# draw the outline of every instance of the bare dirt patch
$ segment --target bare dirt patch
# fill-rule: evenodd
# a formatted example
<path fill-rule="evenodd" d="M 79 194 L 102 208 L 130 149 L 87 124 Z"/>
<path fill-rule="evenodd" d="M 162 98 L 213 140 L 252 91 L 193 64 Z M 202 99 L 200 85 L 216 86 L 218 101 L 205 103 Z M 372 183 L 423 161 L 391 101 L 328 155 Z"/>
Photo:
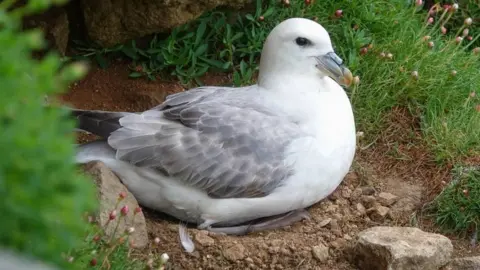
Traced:
<path fill-rule="evenodd" d="M 388 119 L 390 125 L 373 147 L 358 150 L 355 163 L 342 185 L 328 198 L 310 208 L 311 219 L 302 221 L 283 229 L 257 233 L 239 237 L 216 235 L 189 228 L 189 232 L 196 244 L 196 250 L 191 254 L 184 252 L 180 246 L 178 236 L 178 221 L 161 214 L 145 209 L 149 234 L 151 238 L 158 237 L 162 240 L 156 249 L 140 251 L 145 255 L 151 252 L 168 252 L 174 269 L 333 269 L 342 270 L 357 269 L 348 262 L 347 250 L 355 240 L 356 234 L 363 229 L 377 225 L 388 225 L 417 226 L 428 231 L 437 231 L 427 219 L 418 218 L 421 205 L 433 197 L 441 187 L 441 181 L 449 181 L 448 168 L 437 167 L 421 142 L 416 119 L 403 109 L 396 108 Z M 142 79 L 129 79 L 127 63 L 118 61 L 106 70 L 94 68 L 86 78 L 70 87 L 69 92 L 59 97 L 62 101 L 76 108 L 110 110 L 141 111 L 157 105 L 169 94 L 185 90 L 178 82 L 157 80 L 153 82 Z M 470 248 L 469 241 L 452 237 L 457 255 L 465 256 L 480 253 L 479 248 Z M 209 75 L 204 80 L 206 85 L 220 85 L 229 81 L 228 75 Z M 388 206 L 388 195 L 383 200 L 378 196 L 382 192 L 397 196 L 392 204 Z M 82 134 L 78 137 L 80 142 L 91 140 L 94 136 Z"/>

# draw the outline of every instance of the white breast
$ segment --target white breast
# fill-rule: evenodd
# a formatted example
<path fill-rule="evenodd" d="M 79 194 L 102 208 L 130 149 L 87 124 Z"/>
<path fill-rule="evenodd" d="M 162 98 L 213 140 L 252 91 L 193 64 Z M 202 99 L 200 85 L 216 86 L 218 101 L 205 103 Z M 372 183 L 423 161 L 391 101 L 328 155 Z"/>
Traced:
<path fill-rule="evenodd" d="M 298 203 L 300 208 L 312 205 L 332 193 L 338 186 L 348 172 L 353 160 L 356 144 L 355 127 L 354 118 L 350 102 L 346 94 L 342 88 L 331 81 L 327 81 L 326 89 L 332 90 L 318 92 L 315 98 L 311 97 L 303 105 L 300 109 L 307 117 L 305 121 L 300 123 L 302 129 L 312 136 L 293 141 L 287 151 L 287 164 L 294 164 L 295 173 L 285 186 L 281 187 L 276 191 L 292 198 L 303 198 Z"/>

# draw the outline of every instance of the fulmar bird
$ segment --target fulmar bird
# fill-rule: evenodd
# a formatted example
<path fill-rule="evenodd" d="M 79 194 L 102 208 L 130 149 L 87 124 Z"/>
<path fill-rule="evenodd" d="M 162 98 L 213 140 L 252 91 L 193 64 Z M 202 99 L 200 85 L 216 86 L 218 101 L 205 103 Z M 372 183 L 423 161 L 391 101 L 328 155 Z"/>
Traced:
<path fill-rule="evenodd" d="M 73 110 L 79 129 L 101 136 L 105 139 L 80 145 L 76 158 L 77 162 L 102 161 L 115 173 L 143 206 L 169 214 L 183 221 L 196 224 L 198 228 L 229 234 L 245 234 L 249 232 L 277 228 L 291 224 L 305 217 L 306 208 L 320 201 L 335 190 L 349 170 L 354 156 L 356 141 L 354 118 L 350 102 L 341 84 L 348 86 L 352 80 L 352 74 L 333 49 L 329 35 L 321 25 L 309 19 L 293 18 L 282 22 L 273 29 L 265 41 L 261 56 L 258 83 L 247 87 L 224 87 L 216 86 L 200 87 L 168 96 L 162 104 L 143 112 L 122 112 Z"/>

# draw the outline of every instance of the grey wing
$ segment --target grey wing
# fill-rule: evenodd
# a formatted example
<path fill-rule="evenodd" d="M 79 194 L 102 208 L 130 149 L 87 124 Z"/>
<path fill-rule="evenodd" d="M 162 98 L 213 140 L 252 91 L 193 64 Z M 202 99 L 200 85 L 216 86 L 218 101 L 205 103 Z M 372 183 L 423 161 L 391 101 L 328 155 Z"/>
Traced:
<path fill-rule="evenodd" d="M 204 190 L 212 197 L 226 198 L 239 197 L 255 197 L 267 195 L 292 173 L 292 164 L 285 164 L 285 149 L 292 140 L 302 135 L 296 125 L 268 110 L 260 105 L 237 97 L 235 102 L 229 99 L 229 93 L 215 95 L 202 93 L 195 95 L 187 92 L 183 95 L 173 96 L 160 106 L 138 115 L 130 115 L 120 119 L 121 128 L 114 132 L 109 138 L 109 144 L 117 150 L 117 158 L 139 166 L 157 169 L 188 184 Z M 192 95 L 189 100 L 187 95 Z"/>

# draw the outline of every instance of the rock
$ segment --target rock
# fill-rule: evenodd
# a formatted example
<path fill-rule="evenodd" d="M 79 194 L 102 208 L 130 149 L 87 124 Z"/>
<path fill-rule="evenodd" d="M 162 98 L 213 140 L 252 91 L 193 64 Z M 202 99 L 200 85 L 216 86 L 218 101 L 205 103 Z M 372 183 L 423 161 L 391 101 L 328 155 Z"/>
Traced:
<path fill-rule="evenodd" d="M 382 222 L 388 214 L 390 210 L 388 207 L 386 207 L 379 205 L 377 205 L 367 210 L 367 213 L 372 220 L 378 222 Z"/>
<path fill-rule="evenodd" d="M 63 8 L 59 7 L 54 7 L 43 13 L 33 15 L 28 17 L 24 25 L 26 29 L 35 28 L 41 29 L 44 33 L 46 38 L 49 43 L 49 47 L 55 48 L 61 55 L 65 55 L 67 49 L 69 38 L 69 22 L 68 17 L 66 12 Z"/>
<path fill-rule="evenodd" d="M 361 201 L 365 207 L 369 208 L 373 207 L 376 202 L 377 202 L 375 197 L 373 196 L 367 195 L 369 196 L 364 195 L 361 197 Z"/>
<path fill-rule="evenodd" d="M 457 258 L 453 260 L 447 265 L 441 270 L 480 270 L 480 256 L 473 256 L 475 257 L 471 257 Z"/>
<path fill-rule="evenodd" d="M 22 254 L 22 252 L 18 252 L 14 250 L 2 248 L 0 250 L 0 269 L 19 270 L 58 270 L 61 269 L 52 264 L 48 264 L 38 259 L 33 257 L 26 254 Z"/>
<path fill-rule="evenodd" d="M 120 181 L 118 178 L 104 163 L 95 161 L 84 165 L 84 169 L 86 173 L 91 175 L 97 184 L 99 201 L 99 216 L 98 216 L 100 224 L 105 224 L 109 219 L 110 211 L 117 210 L 117 220 L 120 215 L 120 208 L 126 205 L 129 209 L 126 219 L 122 218 L 116 231 L 116 235 L 123 233 L 128 227 L 134 227 L 135 231 L 129 236 L 136 248 L 142 248 L 148 245 L 148 237 L 145 218 L 142 212 L 135 214 L 135 218 L 133 220 L 134 211 L 139 205 L 134 197 Z M 111 236 L 115 230 L 116 222 L 111 222 L 105 229 L 106 236 Z M 121 192 L 123 192 L 127 195 L 119 205 L 118 209 L 114 209 Z"/>
<path fill-rule="evenodd" d="M 359 269 L 378 270 L 394 270 L 398 269 L 421 270 L 436 270 L 445 265 L 449 262 L 453 251 L 453 246 L 451 242 L 447 237 L 437 234 L 424 232 L 418 228 L 410 227 L 389 227 L 380 226 L 370 228 L 359 233 L 357 241 L 352 254 L 355 262 Z"/>
<path fill-rule="evenodd" d="M 366 213 L 366 208 L 362 205 L 364 204 L 358 203 L 357 202 L 356 207 L 357 211 L 362 215 L 365 215 Z"/>
<path fill-rule="evenodd" d="M 228 260 L 232 262 L 236 262 L 236 261 L 244 259 L 246 256 L 245 251 L 246 251 L 244 246 L 243 245 L 238 243 L 233 245 L 228 248 L 223 252 L 223 256 Z"/>
<path fill-rule="evenodd" d="M 398 200 L 398 196 L 391 194 L 392 193 L 381 192 L 378 196 L 377 201 L 384 206 L 389 206 L 393 204 Z"/>
<path fill-rule="evenodd" d="M 352 191 L 347 187 L 347 188 L 342 189 L 342 197 L 346 199 L 349 199 L 351 196 Z"/>
<path fill-rule="evenodd" d="M 320 262 L 324 262 L 328 259 L 329 255 L 329 248 L 322 244 L 320 244 L 313 247 L 312 246 L 312 251 L 313 257 L 317 259 Z"/>
<path fill-rule="evenodd" d="M 336 249 L 341 249 L 347 244 L 347 240 L 346 240 L 343 238 L 339 238 L 335 240 L 330 243 L 331 246 Z"/>
<path fill-rule="evenodd" d="M 153 0 L 140 1 L 130 0 L 81 0 L 82 11 L 84 16 L 85 28 L 90 39 L 102 46 L 109 47 L 135 38 L 139 38 L 149 34 L 169 31 L 178 26 L 184 24 L 197 18 L 205 12 L 219 6 L 226 7 L 233 9 L 238 9 L 252 2 L 252 0 Z"/>
<path fill-rule="evenodd" d="M 362 189 L 360 188 L 355 188 L 350 197 L 351 201 L 354 201 L 360 198 L 360 197 L 363 193 Z"/>
<path fill-rule="evenodd" d="M 388 178 L 383 180 L 386 182 L 385 187 L 386 190 L 390 190 L 395 192 L 395 195 L 399 197 L 396 203 L 390 207 L 390 216 L 395 220 L 403 220 L 408 218 L 414 211 L 422 206 L 422 195 L 425 190 L 423 186 L 419 184 L 409 183 L 401 180 L 397 178 Z"/>
<path fill-rule="evenodd" d="M 330 223 L 332 219 L 331 218 L 327 218 L 323 220 L 317 225 L 320 227 L 324 227 Z"/>
<path fill-rule="evenodd" d="M 368 196 L 374 195 L 375 193 L 376 192 L 374 187 L 370 186 L 365 186 L 361 188 L 362 190 L 362 194 Z"/>
<path fill-rule="evenodd" d="M 208 236 L 208 232 L 203 230 L 202 230 L 195 232 L 195 241 L 200 245 L 205 247 L 214 245 L 215 244 L 215 240 L 212 237 Z"/>

